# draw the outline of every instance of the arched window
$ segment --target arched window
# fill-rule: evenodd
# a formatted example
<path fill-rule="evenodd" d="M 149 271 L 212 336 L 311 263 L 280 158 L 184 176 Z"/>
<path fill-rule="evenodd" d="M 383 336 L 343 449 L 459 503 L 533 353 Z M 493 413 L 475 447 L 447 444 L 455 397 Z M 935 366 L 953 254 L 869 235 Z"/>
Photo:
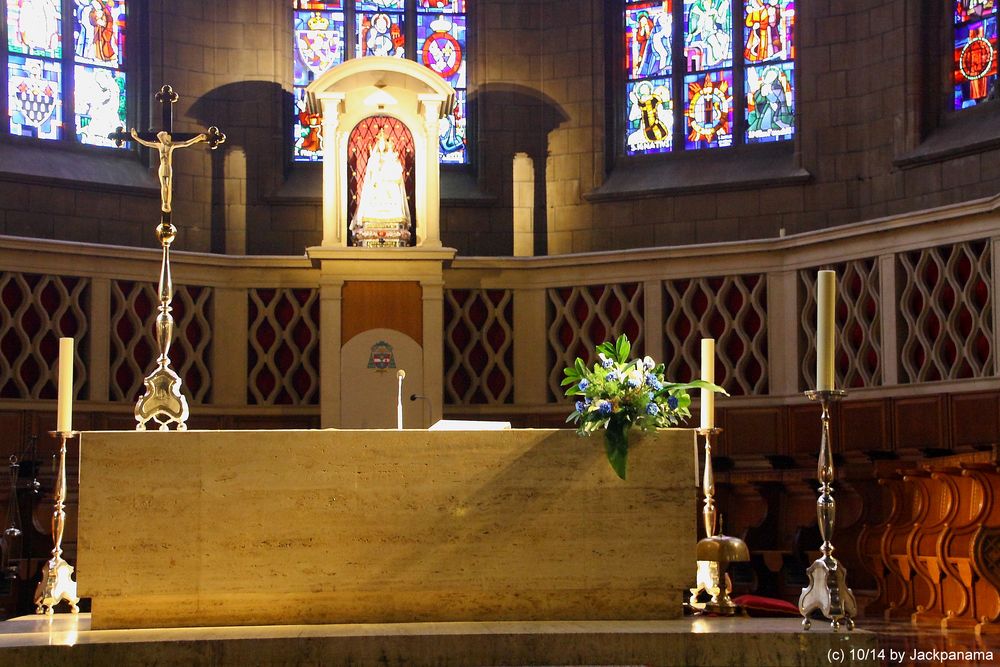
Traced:
<path fill-rule="evenodd" d="M 987 99 L 991 86 L 996 86 L 998 66 L 998 13 L 996 0 L 954 0 L 954 109 L 960 109 L 976 106 Z"/>
<path fill-rule="evenodd" d="M 53 141 L 115 148 L 114 142 L 106 136 L 127 123 L 126 48 L 127 9 L 125 0 L 7 0 L 4 6 L 7 41 L 3 66 L 8 122 L 6 130 L 10 135 Z"/>
<path fill-rule="evenodd" d="M 420 62 L 446 79 L 456 90 L 456 104 L 448 118 L 442 121 L 439 150 L 441 163 L 463 164 L 468 162 L 466 130 L 467 49 L 466 32 L 467 23 L 466 0 L 335 0 L 331 2 L 315 2 L 308 0 L 293 0 L 294 101 L 293 160 L 303 162 L 322 160 L 320 127 L 321 117 L 308 113 L 305 101 L 305 87 L 323 73 L 348 58 L 373 55 L 405 57 Z"/>
<path fill-rule="evenodd" d="M 624 138 L 622 148 L 625 155 L 635 155 L 729 147 L 735 145 L 790 140 L 794 133 L 794 0 L 632 0 L 626 0 L 622 14 L 625 36 L 625 85 L 623 111 Z M 734 34 L 740 42 L 734 50 Z"/>

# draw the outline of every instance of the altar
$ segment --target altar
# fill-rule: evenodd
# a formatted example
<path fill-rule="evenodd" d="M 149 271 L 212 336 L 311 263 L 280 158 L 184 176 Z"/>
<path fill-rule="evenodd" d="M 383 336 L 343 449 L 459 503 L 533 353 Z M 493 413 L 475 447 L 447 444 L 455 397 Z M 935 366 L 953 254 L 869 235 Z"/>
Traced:
<path fill-rule="evenodd" d="M 608 465 L 600 437 L 582 438 L 570 430 L 447 431 L 387 430 L 84 432 L 80 448 L 78 568 L 79 595 L 91 598 L 93 629 L 307 623 L 380 623 L 426 621 L 636 620 L 678 618 L 682 610 L 682 593 L 693 580 L 695 532 L 694 430 L 670 429 L 634 439 L 627 481 L 619 480 Z"/>

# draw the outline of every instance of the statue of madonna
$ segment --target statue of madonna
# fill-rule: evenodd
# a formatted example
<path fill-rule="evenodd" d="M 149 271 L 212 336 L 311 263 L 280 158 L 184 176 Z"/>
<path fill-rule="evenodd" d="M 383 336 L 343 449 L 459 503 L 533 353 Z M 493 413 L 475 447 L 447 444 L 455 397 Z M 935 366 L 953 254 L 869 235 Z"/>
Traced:
<path fill-rule="evenodd" d="M 405 184 L 404 167 L 391 139 L 386 138 L 384 132 L 380 131 L 371 147 L 363 179 L 359 189 L 358 204 L 350 228 L 355 245 L 366 247 L 402 247 L 407 245 L 411 236 L 411 219 Z"/>

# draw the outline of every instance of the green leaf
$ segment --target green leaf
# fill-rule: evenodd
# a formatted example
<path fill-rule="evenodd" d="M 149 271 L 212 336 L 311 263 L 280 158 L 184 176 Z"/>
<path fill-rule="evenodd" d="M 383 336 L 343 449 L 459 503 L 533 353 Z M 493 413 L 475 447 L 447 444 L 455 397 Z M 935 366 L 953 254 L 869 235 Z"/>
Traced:
<path fill-rule="evenodd" d="M 631 346 L 626 335 L 622 333 L 617 340 L 615 345 L 616 351 L 616 358 L 618 362 L 623 364 L 627 362 L 631 350 Z"/>

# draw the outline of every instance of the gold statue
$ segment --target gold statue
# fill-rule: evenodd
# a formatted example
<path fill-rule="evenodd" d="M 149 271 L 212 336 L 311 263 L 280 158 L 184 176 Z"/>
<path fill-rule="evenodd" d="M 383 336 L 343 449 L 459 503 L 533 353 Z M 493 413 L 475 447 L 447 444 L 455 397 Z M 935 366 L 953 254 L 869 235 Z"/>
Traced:
<path fill-rule="evenodd" d="M 173 141 L 171 134 L 166 131 L 159 131 L 156 135 L 158 141 L 148 141 L 141 138 L 133 127 L 131 131 L 132 138 L 141 145 L 159 150 L 159 167 L 158 172 L 161 188 L 161 210 L 167 213 L 171 212 L 172 194 L 172 154 L 175 149 L 187 147 L 200 142 L 209 140 L 208 134 L 202 133 L 183 141 Z"/>

